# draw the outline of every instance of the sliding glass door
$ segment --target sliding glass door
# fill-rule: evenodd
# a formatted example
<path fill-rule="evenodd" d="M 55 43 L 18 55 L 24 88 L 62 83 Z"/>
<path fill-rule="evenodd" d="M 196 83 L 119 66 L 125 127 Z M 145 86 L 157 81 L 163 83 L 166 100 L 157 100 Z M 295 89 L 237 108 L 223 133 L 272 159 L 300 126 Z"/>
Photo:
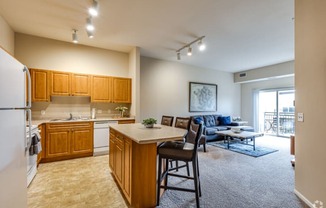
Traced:
<path fill-rule="evenodd" d="M 294 134 L 295 130 L 295 111 L 294 107 L 295 91 L 292 89 L 284 89 L 282 90 L 275 90 L 261 91 L 259 92 L 258 111 L 258 116 L 259 130 L 267 134 L 279 136 L 288 137 L 293 134 Z"/>

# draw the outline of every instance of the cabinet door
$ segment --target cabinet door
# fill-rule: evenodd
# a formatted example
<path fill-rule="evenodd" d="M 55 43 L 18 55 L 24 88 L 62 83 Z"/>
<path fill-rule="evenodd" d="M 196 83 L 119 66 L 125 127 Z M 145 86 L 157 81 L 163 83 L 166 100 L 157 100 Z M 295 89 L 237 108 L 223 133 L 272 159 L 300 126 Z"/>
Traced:
<path fill-rule="evenodd" d="M 68 129 L 59 129 L 55 130 L 50 130 L 46 132 L 46 158 L 51 158 L 70 155 L 70 130 Z"/>
<path fill-rule="evenodd" d="M 74 96 L 90 96 L 91 92 L 90 93 L 91 85 L 91 80 L 89 75 L 81 74 L 72 74 L 72 83 L 71 94 Z"/>
<path fill-rule="evenodd" d="M 113 102 L 116 103 L 131 103 L 131 79 L 127 78 L 123 78 L 113 77 Z"/>
<path fill-rule="evenodd" d="M 115 172 L 114 166 L 115 167 L 114 161 L 116 160 L 114 160 L 115 156 L 114 158 L 115 152 L 115 148 L 116 142 L 115 144 L 115 140 L 110 134 L 109 147 L 109 165 L 111 169 L 112 172 Z"/>
<path fill-rule="evenodd" d="M 112 86 L 112 79 L 111 77 L 99 76 L 92 76 L 92 85 L 91 102 L 111 102 Z"/>
<path fill-rule="evenodd" d="M 131 201 L 131 179 L 132 161 L 132 141 L 128 138 L 124 138 L 124 176 L 123 185 L 123 189 L 127 198 L 130 203 Z"/>
<path fill-rule="evenodd" d="M 49 78 L 49 71 L 43 70 L 34 69 L 30 69 L 31 74 L 32 94 L 32 102 L 46 102 L 50 101 L 49 96 L 50 98 L 49 91 L 50 88 L 49 83 L 50 85 Z"/>
<path fill-rule="evenodd" d="M 116 136 L 115 156 L 114 159 L 115 168 L 114 166 L 116 178 L 121 187 L 123 183 L 123 160 L 124 156 L 123 139 L 122 135 L 118 134 Z"/>
<path fill-rule="evenodd" d="M 75 154 L 74 155 L 78 154 L 89 153 L 93 153 L 93 130 L 89 128 L 72 128 L 71 133 L 71 154 Z"/>
<path fill-rule="evenodd" d="M 51 73 L 51 95 L 69 96 L 71 93 L 71 73 L 53 71 Z"/>

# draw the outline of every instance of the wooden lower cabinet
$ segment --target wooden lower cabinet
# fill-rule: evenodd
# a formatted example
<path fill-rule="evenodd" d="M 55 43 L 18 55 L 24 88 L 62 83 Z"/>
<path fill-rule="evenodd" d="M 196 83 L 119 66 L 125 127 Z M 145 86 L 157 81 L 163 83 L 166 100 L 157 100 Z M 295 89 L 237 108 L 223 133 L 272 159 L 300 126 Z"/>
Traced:
<path fill-rule="evenodd" d="M 46 139 L 45 156 L 44 161 L 47 162 L 68 159 L 93 155 L 93 122 L 74 122 L 70 123 L 67 122 L 63 123 L 46 123 Z"/>
<path fill-rule="evenodd" d="M 131 120 L 120 120 L 119 119 L 118 124 L 126 124 L 135 123 L 135 120 L 133 119 L 129 119 Z"/>
<path fill-rule="evenodd" d="M 110 128 L 109 165 L 115 179 L 117 183 L 120 187 L 125 197 L 131 206 L 132 207 L 155 207 L 156 203 L 156 152 L 157 144 L 140 144 L 136 143 L 129 138 Z M 152 155 L 155 157 L 148 157 Z"/>

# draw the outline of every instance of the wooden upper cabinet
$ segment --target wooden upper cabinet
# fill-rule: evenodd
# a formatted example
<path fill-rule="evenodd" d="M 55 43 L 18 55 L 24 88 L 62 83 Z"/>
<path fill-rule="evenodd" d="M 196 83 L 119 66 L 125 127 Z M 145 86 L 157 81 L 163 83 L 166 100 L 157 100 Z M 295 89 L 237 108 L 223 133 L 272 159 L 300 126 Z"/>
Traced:
<path fill-rule="evenodd" d="M 80 74 L 72 74 L 72 83 L 71 94 L 74 96 L 90 96 L 91 94 L 91 80 L 90 75 Z"/>
<path fill-rule="evenodd" d="M 66 72 L 51 71 L 51 95 L 67 96 L 71 95 L 71 74 Z"/>
<path fill-rule="evenodd" d="M 50 92 L 49 94 L 50 88 L 50 82 L 49 80 L 50 76 L 50 72 L 46 70 L 32 69 L 30 69 L 31 78 L 32 96 L 32 102 L 46 102 L 50 101 Z"/>
<path fill-rule="evenodd" d="M 114 77 L 112 78 L 113 86 L 113 97 L 112 99 L 114 103 L 131 103 L 131 79 L 129 78 L 122 78 Z"/>
<path fill-rule="evenodd" d="M 91 102 L 112 102 L 112 77 L 102 76 L 92 76 L 92 85 Z"/>

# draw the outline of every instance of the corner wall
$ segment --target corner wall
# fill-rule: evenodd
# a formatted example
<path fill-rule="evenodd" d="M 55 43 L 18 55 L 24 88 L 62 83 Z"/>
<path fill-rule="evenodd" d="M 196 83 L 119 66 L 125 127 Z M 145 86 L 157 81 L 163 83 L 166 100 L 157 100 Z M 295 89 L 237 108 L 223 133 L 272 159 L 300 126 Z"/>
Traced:
<path fill-rule="evenodd" d="M 141 57 L 140 70 L 141 81 L 140 86 L 141 96 L 140 94 L 141 104 L 141 110 L 140 114 L 142 119 L 150 117 L 156 118 L 160 124 L 162 115 L 185 116 L 204 114 L 220 113 L 224 115 L 239 116 L 240 114 L 240 103 L 241 99 L 240 88 L 240 84 L 233 84 L 233 74 L 219 71 L 200 68 L 188 65 L 145 57 Z M 189 82 L 195 82 L 212 83 L 218 85 L 218 95 L 217 112 L 205 112 L 191 113 L 188 111 L 189 107 Z"/>
<path fill-rule="evenodd" d="M 296 158 L 295 171 L 295 185 L 296 193 L 311 206 L 316 200 L 322 201 L 325 207 L 326 201 L 326 182 L 325 178 L 326 172 L 326 143 L 324 125 L 326 121 L 326 32 L 325 22 L 326 18 L 326 1 L 322 0 L 306 1 L 308 0 L 295 0 L 295 75 L 296 97 L 296 113 L 304 113 L 304 122 L 296 122 L 295 149 Z M 320 206 L 316 203 L 316 207 Z"/>
<path fill-rule="evenodd" d="M 36 68 L 52 70 L 65 71 L 79 73 L 115 76 L 124 77 L 129 77 L 129 54 L 87 46 L 44 38 L 18 33 L 15 34 L 15 57 L 28 67 L 31 68 Z"/>
<path fill-rule="evenodd" d="M 3 17 L 0 14 L 0 47 L 1 47 L 11 54 L 13 57 L 14 55 L 14 49 L 15 45 L 14 40 L 15 42 L 15 36 L 14 32 Z"/>

